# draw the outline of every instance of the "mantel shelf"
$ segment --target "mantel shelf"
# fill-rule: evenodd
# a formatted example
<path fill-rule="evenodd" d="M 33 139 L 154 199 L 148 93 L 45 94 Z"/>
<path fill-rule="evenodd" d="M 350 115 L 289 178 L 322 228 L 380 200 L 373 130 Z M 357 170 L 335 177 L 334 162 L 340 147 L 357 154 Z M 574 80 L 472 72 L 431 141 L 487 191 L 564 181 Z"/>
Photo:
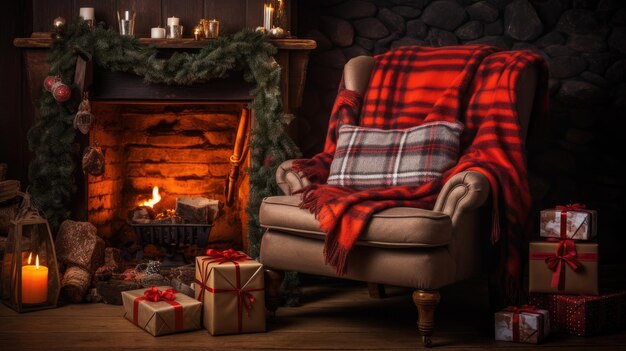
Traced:
<path fill-rule="evenodd" d="M 196 40 L 193 38 L 171 39 L 161 39 L 143 38 L 139 37 L 139 42 L 144 44 L 153 45 L 159 49 L 200 49 L 206 46 L 210 39 Z M 49 48 L 53 41 L 50 33 L 44 32 L 37 32 L 32 34 L 30 38 L 15 38 L 13 43 L 16 47 L 25 48 Z M 279 49 L 284 50 L 312 50 L 316 48 L 316 41 L 308 39 L 299 39 L 292 38 L 288 39 L 272 39 L 269 41 Z"/>

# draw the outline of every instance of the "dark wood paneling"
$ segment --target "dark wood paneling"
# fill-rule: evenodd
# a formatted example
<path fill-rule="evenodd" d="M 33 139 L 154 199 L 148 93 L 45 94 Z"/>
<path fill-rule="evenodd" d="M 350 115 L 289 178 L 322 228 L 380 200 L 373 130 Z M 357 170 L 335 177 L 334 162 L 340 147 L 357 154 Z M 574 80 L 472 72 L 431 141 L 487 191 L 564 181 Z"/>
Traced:
<path fill-rule="evenodd" d="M 220 32 L 226 34 L 234 33 L 246 27 L 246 1 L 217 1 L 205 0 L 205 10 L 204 12 L 207 19 L 212 19 L 214 18 L 220 21 Z"/>
<path fill-rule="evenodd" d="M 254 29 L 255 28 L 263 25 L 263 6 L 264 0 L 246 0 L 246 27 Z"/>
<path fill-rule="evenodd" d="M 183 25 L 184 30 L 183 35 L 187 36 L 193 34 L 193 27 L 198 24 L 203 17 L 204 9 L 204 0 L 187 0 L 183 1 L 177 0 L 162 0 L 162 9 L 161 22 L 166 25 L 167 21 L 166 18 L 174 16 L 180 18 L 180 24 Z"/>
<path fill-rule="evenodd" d="M 33 4 L 33 32 L 51 31 L 53 19 L 59 16 L 64 17 L 69 23 L 73 18 L 73 13 L 72 9 L 73 5 L 73 0 L 32 0 Z"/>
<path fill-rule="evenodd" d="M 132 9 L 136 12 L 135 35 L 138 36 L 150 36 L 150 29 L 159 25 L 164 26 L 165 23 L 161 23 L 162 4 L 161 0 L 117 0 L 117 5 L 116 10 L 125 10 Z M 179 1 L 181 4 L 187 1 Z"/>
<path fill-rule="evenodd" d="M 96 22 L 105 22 L 109 27 L 116 28 L 116 0 L 72 0 L 74 1 L 72 10 L 73 18 L 77 18 L 79 15 L 79 9 L 82 7 L 94 7 L 95 11 Z"/>

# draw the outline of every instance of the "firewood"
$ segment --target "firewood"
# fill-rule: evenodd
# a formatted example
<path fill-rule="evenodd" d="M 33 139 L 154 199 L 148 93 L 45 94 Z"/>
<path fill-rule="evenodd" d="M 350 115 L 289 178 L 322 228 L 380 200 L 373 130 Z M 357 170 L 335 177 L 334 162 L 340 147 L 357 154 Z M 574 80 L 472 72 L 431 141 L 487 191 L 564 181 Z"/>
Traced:
<path fill-rule="evenodd" d="M 97 236 L 97 230 L 95 226 L 88 222 L 78 222 L 67 220 L 61 224 L 55 243 L 57 259 L 69 266 L 78 266 L 84 269 L 91 274 L 104 263 L 104 255 L 105 243 L 101 238 Z"/>
<path fill-rule="evenodd" d="M 74 303 L 81 303 L 90 286 L 91 278 L 91 273 L 82 268 L 77 266 L 72 266 L 67 269 L 63 277 L 61 285 L 61 295 L 68 301 Z"/>
<path fill-rule="evenodd" d="M 111 247 L 106 247 L 104 255 L 104 265 L 112 268 L 114 272 L 120 272 L 124 269 L 124 265 L 122 257 L 122 253 L 120 249 Z"/>
<path fill-rule="evenodd" d="M 154 219 L 156 215 L 154 210 L 150 207 L 146 206 L 138 206 L 128 212 L 128 218 L 131 223 L 140 223 L 142 224 L 151 223 Z"/>
<path fill-rule="evenodd" d="M 101 296 L 104 303 L 115 305 L 122 305 L 121 292 L 131 290 L 140 289 L 141 285 L 134 281 L 130 281 L 113 279 L 108 281 L 101 281 L 96 284 L 97 294 Z"/>
<path fill-rule="evenodd" d="M 200 224 L 213 223 L 219 212 L 219 201 L 200 197 L 196 198 L 176 198 L 176 213 L 185 220 L 185 223 L 196 224 Z"/>

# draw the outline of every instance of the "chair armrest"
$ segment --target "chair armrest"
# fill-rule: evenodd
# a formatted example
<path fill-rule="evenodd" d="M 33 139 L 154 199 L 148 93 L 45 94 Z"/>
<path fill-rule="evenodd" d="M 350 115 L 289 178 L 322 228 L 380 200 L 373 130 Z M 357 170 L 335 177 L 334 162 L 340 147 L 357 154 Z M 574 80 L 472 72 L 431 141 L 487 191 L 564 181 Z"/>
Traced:
<path fill-rule="evenodd" d="M 277 184 L 282 191 L 286 195 L 291 195 L 298 190 L 310 184 L 310 182 L 307 178 L 303 177 L 300 173 L 293 170 L 293 164 L 294 160 L 287 160 L 280 164 L 276 172 L 276 180 Z"/>
<path fill-rule="evenodd" d="M 447 181 L 440 192 L 433 210 L 448 214 L 452 220 L 453 227 L 463 213 L 470 212 L 484 205 L 488 197 L 490 190 L 488 179 L 481 173 L 476 171 L 464 171 L 455 175 Z"/>

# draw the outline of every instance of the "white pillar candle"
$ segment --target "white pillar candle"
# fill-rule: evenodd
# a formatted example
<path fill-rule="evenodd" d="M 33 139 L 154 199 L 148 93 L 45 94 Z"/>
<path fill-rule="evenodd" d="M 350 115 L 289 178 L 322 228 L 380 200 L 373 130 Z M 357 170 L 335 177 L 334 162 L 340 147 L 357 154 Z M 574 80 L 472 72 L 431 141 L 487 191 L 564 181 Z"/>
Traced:
<path fill-rule="evenodd" d="M 180 25 L 180 19 L 176 17 L 172 16 L 174 17 L 168 17 L 167 20 L 167 25 Z"/>
<path fill-rule="evenodd" d="M 81 7 L 79 10 L 79 16 L 83 18 L 85 21 L 90 20 L 95 21 L 95 12 L 93 7 Z"/>
<path fill-rule="evenodd" d="M 166 31 L 165 28 L 155 27 L 156 28 L 151 28 L 151 38 L 165 38 Z"/>

